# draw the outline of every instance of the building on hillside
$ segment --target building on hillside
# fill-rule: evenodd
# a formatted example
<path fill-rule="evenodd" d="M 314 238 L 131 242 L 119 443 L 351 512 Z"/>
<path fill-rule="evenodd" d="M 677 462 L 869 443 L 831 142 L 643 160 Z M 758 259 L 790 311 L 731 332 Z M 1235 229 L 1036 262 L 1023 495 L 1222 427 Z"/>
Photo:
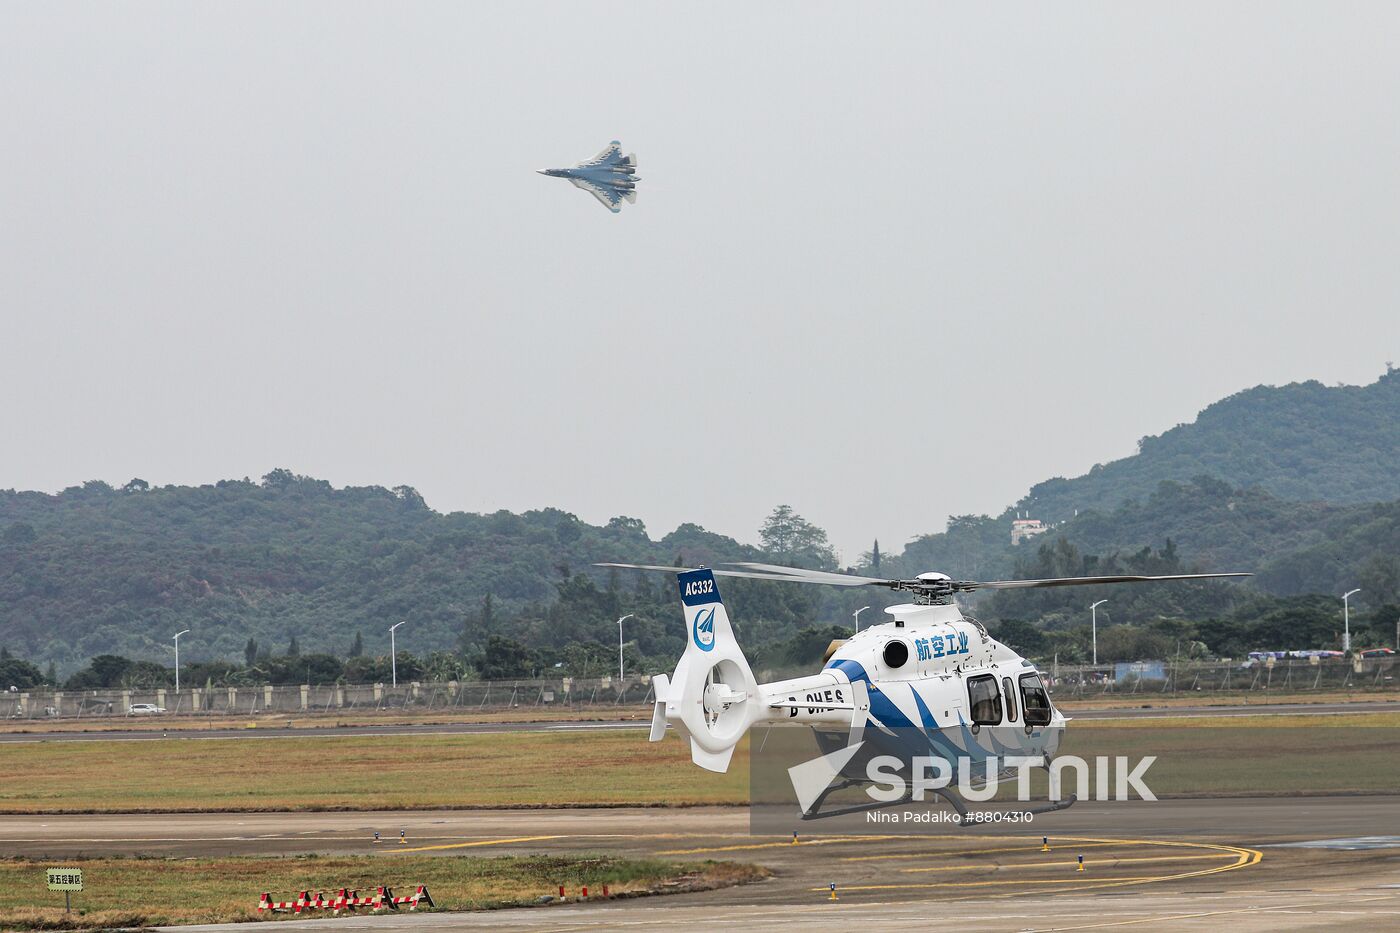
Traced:
<path fill-rule="evenodd" d="M 1044 533 L 1050 529 L 1042 520 L 1025 518 L 1012 520 L 1011 543 L 1016 546 L 1023 540 Z"/>

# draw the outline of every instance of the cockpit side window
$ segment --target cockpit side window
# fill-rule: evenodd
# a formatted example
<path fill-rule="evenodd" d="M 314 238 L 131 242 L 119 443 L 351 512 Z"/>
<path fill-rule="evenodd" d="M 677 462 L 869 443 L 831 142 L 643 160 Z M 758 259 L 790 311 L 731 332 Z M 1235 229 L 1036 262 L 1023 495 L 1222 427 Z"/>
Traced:
<path fill-rule="evenodd" d="M 1048 725 L 1051 720 L 1051 703 L 1038 674 L 1033 673 L 1023 675 L 1019 678 L 1025 722 L 1029 725 Z"/>
<path fill-rule="evenodd" d="M 1016 696 L 1011 679 L 1008 677 L 1003 677 L 1002 683 L 1006 706 L 1006 719 L 1008 723 L 1015 722 L 1017 717 L 1017 711 Z"/>
<path fill-rule="evenodd" d="M 971 678 L 967 681 L 971 719 L 975 725 L 993 725 L 1000 724 L 1002 720 L 1002 708 L 1001 699 L 995 675 L 984 675 Z"/>

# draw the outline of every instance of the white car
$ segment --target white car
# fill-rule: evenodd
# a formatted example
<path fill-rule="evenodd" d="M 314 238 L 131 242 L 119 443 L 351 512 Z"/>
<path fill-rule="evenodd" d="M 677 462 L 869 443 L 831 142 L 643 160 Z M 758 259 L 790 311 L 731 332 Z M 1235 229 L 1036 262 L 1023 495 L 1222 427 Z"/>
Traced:
<path fill-rule="evenodd" d="M 157 715 L 166 713 L 166 709 L 155 704 L 141 703 L 135 703 L 130 706 L 127 714 L 133 716 L 140 715 Z"/>

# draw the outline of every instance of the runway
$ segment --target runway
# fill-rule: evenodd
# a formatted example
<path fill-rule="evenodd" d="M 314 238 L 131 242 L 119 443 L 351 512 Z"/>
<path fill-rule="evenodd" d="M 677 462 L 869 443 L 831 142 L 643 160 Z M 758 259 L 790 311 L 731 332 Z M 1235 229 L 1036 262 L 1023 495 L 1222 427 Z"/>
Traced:
<path fill-rule="evenodd" d="M 287 717 L 295 725 L 279 726 L 262 720 L 255 728 L 202 728 L 188 719 L 173 721 L 168 731 L 157 728 L 131 729 L 104 729 L 97 725 L 90 731 L 45 731 L 39 721 L 30 732 L 0 732 L 0 744 L 43 742 L 146 741 L 167 738 L 204 739 L 275 739 L 315 737 L 319 735 L 356 736 L 417 736 L 611 730 L 646 730 L 650 724 L 641 718 L 588 721 L 526 721 L 520 722 L 398 723 L 341 725 L 319 718 L 298 720 Z M 1239 706 L 1158 707 L 1147 704 L 1137 708 L 1087 709 L 1066 711 L 1071 720 L 1108 720 L 1298 715 L 1321 716 L 1343 716 L 1400 710 L 1400 701 L 1376 701 L 1368 702 L 1312 704 L 1266 704 Z"/>
<path fill-rule="evenodd" d="M 1074 822 L 1059 823 L 1048 852 L 1041 851 L 1039 831 L 942 836 L 804 836 L 798 840 L 750 836 L 746 808 L 522 810 L 0 817 L 0 845 L 9 853 L 48 857 L 126 853 L 173 857 L 243 854 L 368 853 L 384 860 L 388 874 L 398 854 L 464 855 L 599 852 L 687 861 L 727 859 L 763 864 L 775 873 L 766 882 L 718 891 L 610 902 L 491 912 L 342 918 L 329 925 L 364 930 L 557 930 L 682 928 L 703 925 L 724 929 L 785 928 L 804 930 L 876 921 L 882 929 L 926 929 L 938 919 L 968 930 L 1087 929 L 1146 924 L 1153 929 L 1196 929 L 1228 922 L 1237 933 L 1286 927 L 1319 930 L 1400 927 L 1400 835 L 1374 848 L 1278 847 L 1279 841 L 1332 839 L 1338 824 L 1366 824 L 1378 833 L 1400 825 L 1400 797 L 1333 797 L 1306 800 L 1161 801 L 1169 821 L 1209 828 L 1214 808 L 1249 808 L 1259 832 L 1243 838 L 1218 838 L 1206 832 L 1169 838 L 1139 838 L 1131 821 L 1121 821 L 1113 834 L 1079 835 Z M 373 832 L 394 840 L 402 828 L 409 843 L 374 845 Z M 1084 808 L 1080 826 L 1091 825 L 1093 808 Z M 235 930 L 243 927 L 210 926 L 181 930 Z M 829 901 L 831 882 L 838 884 L 838 901 Z M 1077 856 L 1085 855 L 1086 871 L 1076 871 Z"/>

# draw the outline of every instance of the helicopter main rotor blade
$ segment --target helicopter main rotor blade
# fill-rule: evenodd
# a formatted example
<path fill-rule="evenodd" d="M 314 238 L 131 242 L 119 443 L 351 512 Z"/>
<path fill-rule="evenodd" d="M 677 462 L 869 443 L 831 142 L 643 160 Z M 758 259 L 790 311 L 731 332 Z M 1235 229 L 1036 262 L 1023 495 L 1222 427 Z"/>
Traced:
<path fill-rule="evenodd" d="M 1087 577 L 1054 578 L 1042 579 L 977 582 L 971 581 L 958 581 L 953 584 L 955 588 L 964 591 L 969 591 L 981 588 L 998 589 L 1033 588 L 1081 585 L 1174 581 L 1247 577 L 1252 573 L 1230 572 L 1149 576 L 1139 575 L 1122 575 Z"/>
<path fill-rule="evenodd" d="M 841 586 L 853 586 L 868 585 L 891 586 L 897 585 L 900 581 L 867 577 L 753 562 L 734 562 L 728 566 L 740 567 L 755 571 L 761 571 L 779 577 L 789 577 L 794 582 L 807 582 Z"/>
<path fill-rule="evenodd" d="M 753 562 L 733 562 L 726 566 L 743 569 L 711 569 L 716 576 L 840 586 L 879 586 L 894 590 L 911 592 L 926 598 L 945 598 L 953 594 L 971 592 L 981 589 L 1010 589 L 1236 578 L 1252 576 L 1241 572 L 1184 574 L 1151 576 L 1143 575 L 1122 575 L 995 581 L 958 581 L 932 574 L 913 580 L 890 580 Z M 644 565 L 620 563 L 599 563 L 594 566 L 682 573 L 693 568 L 658 565 Z"/>
<path fill-rule="evenodd" d="M 803 582 L 824 583 L 829 582 L 824 580 L 806 580 L 788 575 L 754 571 L 711 568 L 711 572 L 717 576 L 765 580 L 780 582 Z M 662 565 L 645 565 L 610 562 L 594 563 L 594 566 L 601 567 L 677 573 L 689 572 L 697 568 Z"/>

